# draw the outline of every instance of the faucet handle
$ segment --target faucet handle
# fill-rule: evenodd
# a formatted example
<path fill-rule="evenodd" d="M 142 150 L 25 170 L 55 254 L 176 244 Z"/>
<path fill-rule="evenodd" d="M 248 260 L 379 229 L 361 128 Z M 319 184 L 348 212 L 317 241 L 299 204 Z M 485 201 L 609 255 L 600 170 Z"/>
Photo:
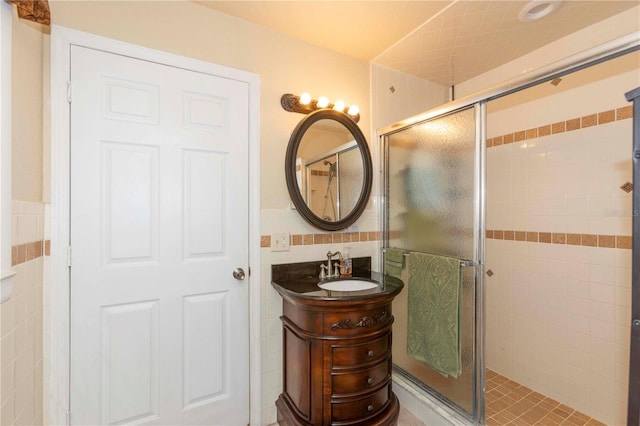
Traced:
<path fill-rule="evenodd" d="M 325 279 L 327 275 L 328 268 L 326 265 L 322 264 L 320 266 L 320 271 L 319 278 L 321 279 Z"/>
<path fill-rule="evenodd" d="M 339 277 L 340 275 L 340 266 L 339 262 L 334 262 L 333 267 L 334 265 L 334 276 Z"/>

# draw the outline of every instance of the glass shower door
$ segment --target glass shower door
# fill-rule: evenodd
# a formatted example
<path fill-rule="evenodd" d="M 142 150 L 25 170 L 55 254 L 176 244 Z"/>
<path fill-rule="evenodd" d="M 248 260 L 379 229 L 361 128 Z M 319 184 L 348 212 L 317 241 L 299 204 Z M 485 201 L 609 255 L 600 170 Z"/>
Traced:
<path fill-rule="evenodd" d="M 410 356 L 407 351 L 408 305 L 408 291 L 404 291 L 394 300 L 393 359 L 395 370 L 424 390 L 452 407 L 466 418 L 476 423 L 484 423 L 484 365 L 482 357 L 482 323 L 479 317 L 483 313 L 482 301 L 483 227 L 483 156 L 481 128 L 479 124 L 484 118 L 484 105 L 477 105 L 406 127 L 383 136 L 385 181 L 384 246 L 411 252 L 419 252 L 468 260 L 471 265 L 461 267 L 462 282 L 459 304 L 459 332 L 462 369 L 458 377 L 444 376 L 424 362 Z M 403 278 L 406 285 L 408 280 L 406 269 Z"/>

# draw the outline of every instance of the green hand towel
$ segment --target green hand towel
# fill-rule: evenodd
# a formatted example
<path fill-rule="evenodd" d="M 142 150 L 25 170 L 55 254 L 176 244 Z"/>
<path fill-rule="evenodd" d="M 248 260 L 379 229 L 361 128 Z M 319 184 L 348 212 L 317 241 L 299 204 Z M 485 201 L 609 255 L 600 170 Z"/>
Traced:
<path fill-rule="evenodd" d="M 426 362 L 435 370 L 444 376 L 458 377 L 462 371 L 460 333 L 460 317 L 461 271 L 459 259 L 412 252 L 409 256 L 408 303 L 408 324 L 407 349 L 408 355 Z"/>
<path fill-rule="evenodd" d="M 404 258 L 405 260 L 404 250 L 399 249 L 387 248 L 384 253 L 385 265 L 385 274 L 398 278 L 400 277 L 404 268 Z"/>

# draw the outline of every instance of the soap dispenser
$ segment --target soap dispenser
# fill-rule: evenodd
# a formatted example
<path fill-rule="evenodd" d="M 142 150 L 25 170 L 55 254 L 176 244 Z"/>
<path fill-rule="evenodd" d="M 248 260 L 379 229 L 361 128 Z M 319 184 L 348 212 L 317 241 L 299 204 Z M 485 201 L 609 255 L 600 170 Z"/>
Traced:
<path fill-rule="evenodd" d="M 340 275 L 344 276 L 351 276 L 352 274 L 352 260 L 350 254 L 350 247 L 345 247 L 342 251 L 342 255 L 343 259 L 341 263 Z"/>

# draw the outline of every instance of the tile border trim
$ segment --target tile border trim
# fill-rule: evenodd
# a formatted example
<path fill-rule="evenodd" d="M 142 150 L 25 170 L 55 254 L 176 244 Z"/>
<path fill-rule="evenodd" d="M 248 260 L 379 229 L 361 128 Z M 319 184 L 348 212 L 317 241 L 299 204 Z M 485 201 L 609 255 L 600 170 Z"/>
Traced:
<path fill-rule="evenodd" d="M 16 245 L 12 246 L 12 266 L 16 266 L 41 257 L 44 256 L 50 256 L 50 240 L 46 240 L 42 241 L 38 241 Z"/>
<path fill-rule="evenodd" d="M 359 232 L 328 233 L 306 234 L 294 234 L 290 235 L 290 246 L 302 246 L 326 244 L 342 243 L 359 242 L 378 241 L 381 239 L 382 232 L 378 231 L 363 231 Z M 271 235 L 262 235 L 260 245 L 261 248 L 271 248 Z"/>
<path fill-rule="evenodd" d="M 486 239 L 493 239 L 567 245 L 574 245 L 607 248 L 632 249 L 632 236 L 620 235 L 609 235 L 570 233 L 537 232 L 514 230 L 494 230 L 486 229 Z M 368 232 L 308 234 L 295 234 L 290 236 L 290 246 L 313 245 L 352 242 L 380 241 L 382 232 L 378 231 L 370 231 Z M 271 235 L 262 235 L 261 240 L 261 248 L 269 248 L 271 244 Z"/>
<path fill-rule="evenodd" d="M 521 241 L 553 244 L 570 245 L 585 246 L 605 248 L 632 249 L 632 236 L 567 233 L 536 232 L 508 230 L 486 230 L 486 238 L 491 239 L 515 241 Z"/>
<path fill-rule="evenodd" d="M 491 138 L 487 138 L 486 143 L 487 148 L 533 139 L 546 136 L 580 129 L 622 120 L 632 118 L 633 114 L 632 105 L 622 107 L 567 120 L 518 131 Z"/>

